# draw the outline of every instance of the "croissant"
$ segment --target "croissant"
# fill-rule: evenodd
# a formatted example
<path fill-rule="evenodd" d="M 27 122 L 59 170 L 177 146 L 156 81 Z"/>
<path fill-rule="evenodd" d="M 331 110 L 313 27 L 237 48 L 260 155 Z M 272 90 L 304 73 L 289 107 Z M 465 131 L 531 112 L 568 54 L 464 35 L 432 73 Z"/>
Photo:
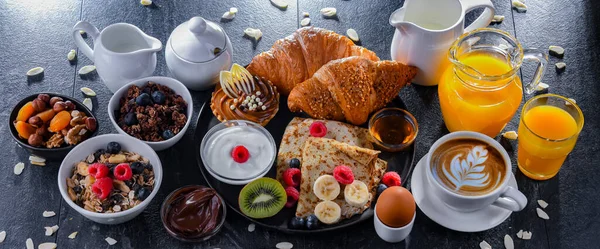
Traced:
<path fill-rule="evenodd" d="M 314 118 L 344 121 L 357 125 L 365 123 L 370 113 L 382 108 L 396 97 L 401 89 L 413 79 L 417 72 L 417 68 L 393 61 L 372 61 L 363 57 L 355 56 L 331 61 L 322 67 L 309 79 L 297 85 L 290 93 L 288 99 L 288 107 L 293 112 L 303 111 Z"/>
<path fill-rule="evenodd" d="M 252 74 L 266 79 L 273 83 L 278 89 L 281 94 L 288 95 L 295 86 L 311 77 L 320 68 L 329 61 L 352 56 L 362 56 L 374 61 L 380 60 L 375 53 L 362 47 L 354 45 L 352 41 L 346 37 L 325 29 L 310 27 L 306 27 L 295 31 L 292 35 L 276 41 L 270 50 L 255 56 L 247 68 Z"/>

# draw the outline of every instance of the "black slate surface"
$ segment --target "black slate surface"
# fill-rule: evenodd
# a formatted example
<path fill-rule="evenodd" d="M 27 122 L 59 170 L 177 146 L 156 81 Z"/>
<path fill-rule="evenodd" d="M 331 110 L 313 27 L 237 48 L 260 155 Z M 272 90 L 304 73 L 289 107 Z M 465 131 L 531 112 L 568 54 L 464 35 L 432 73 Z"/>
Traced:
<path fill-rule="evenodd" d="M 269 48 L 274 41 L 290 34 L 298 27 L 304 11 L 309 12 L 314 26 L 330 29 L 342 34 L 349 28 L 357 29 L 363 46 L 375 51 L 382 59 L 389 59 L 390 44 L 394 30 L 387 22 L 392 11 L 402 6 L 402 1 L 376 0 L 369 1 L 307 0 L 287 1 L 291 4 L 284 12 L 266 1 L 238 1 L 232 0 L 178 1 L 156 0 L 154 7 L 143 7 L 135 0 L 80 1 L 72 0 L 50 1 L 0 1 L 0 78 L 4 99 L 0 103 L 3 120 L 0 126 L 3 162 L 0 175 L 0 231 L 6 230 L 7 236 L 0 248 L 23 248 L 27 238 L 32 238 L 35 244 L 57 241 L 59 248 L 273 248 L 278 242 L 289 241 L 297 248 L 478 248 L 480 240 L 486 240 L 495 248 L 501 248 L 504 234 L 512 235 L 516 248 L 596 248 L 600 240 L 600 200 L 595 185 L 600 179 L 596 164 L 600 159 L 600 118 L 596 107 L 600 105 L 600 91 L 596 82 L 600 75 L 600 32 L 596 26 L 600 21 L 600 7 L 591 0 L 558 1 L 527 0 L 528 13 L 518 13 L 511 9 L 509 0 L 494 0 L 497 13 L 507 17 L 503 23 L 491 26 L 508 31 L 519 39 L 525 47 L 545 48 L 550 45 L 561 45 L 567 49 L 564 60 L 551 57 L 549 67 L 543 81 L 550 85 L 549 91 L 576 99 L 586 118 L 586 123 L 574 152 L 570 155 L 558 176 L 548 181 L 532 181 L 516 170 L 516 151 L 512 151 L 513 167 L 519 187 L 530 200 L 528 206 L 494 229 L 477 233 L 460 233 L 443 228 L 418 211 L 412 234 L 406 242 L 391 245 L 378 238 L 370 221 L 337 232 L 306 236 L 286 234 L 259 227 L 252 234 L 246 230 L 250 222 L 230 211 L 225 226 L 219 234 L 207 242 L 195 244 L 181 243 L 164 232 L 158 213 L 161 203 L 168 193 L 182 185 L 204 183 L 196 162 L 192 144 L 194 127 L 190 127 L 182 140 L 171 149 L 158 153 L 163 163 L 164 172 L 163 185 L 152 203 L 140 216 L 125 224 L 108 226 L 93 223 L 77 213 L 62 200 L 56 184 L 59 162 L 52 162 L 45 167 L 29 166 L 27 153 L 16 145 L 8 133 L 8 116 L 14 104 L 23 97 L 35 92 L 52 91 L 70 95 L 83 100 L 79 87 L 88 86 L 99 94 L 94 100 L 94 111 L 102 124 L 100 133 L 114 133 L 115 129 L 109 125 L 106 107 L 111 94 L 99 78 L 84 80 L 77 75 L 78 69 L 93 62 L 79 52 L 77 65 L 70 65 L 66 59 L 67 52 L 75 47 L 71 37 L 71 27 L 79 20 L 89 21 L 100 29 L 117 22 L 132 23 L 165 44 L 171 31 L 179 24 L 196 15 L 219 22 L 230 36 L 234 49 L 234 61 L 243 65 L 249 63 L 253 56 Z M 436 87 L 413 86 L 402 89 L 400 96 L 419 122 L 421 130 L 416 143 L 418 161 L 436 139 L 447 133 L 440 113 Z M 24 72 L 37 65 L 47 69 L 41 82 L 28 82 Z M 545 199 L 550 205 L 546 210 L 551 217 L 547 222 L 535 215 L 536 199 Z M 243 37 L 243 30 L 248 27 L 260 28 L 264 34 L 258 43 Z M 209 96 L 209 92 L 193 92 L 195 113 L 194 120 L 203 103 Z M 165 63 L 164 51 L 158 53 L 158 63 L 155 75 L 170 75 Z M 337 7 L 338 19 L 324 19 L 318 11 L 324 7 Z M 220 16 L 231 7 L 238 7 L 240 11 L 232 21 L 220 22 Z M 520 229 L 533 231 L 532 241 L 518 240 L 515 235 Z M 44 236 L 43 226 L 60 225 L 59 232 L 51 237 Z M 18 162 L 26 162 L 26 168 L 20 176 L 13 175 L 12 168 Z M 561 74 L 555 73 L 553 66 L 558 61 L 567 62 L 567 70 Z M 517 130 L 519 112 L 507 126 L 506 130 Z M 58 214 L 51 218 L 42 218 L 43 210 L 53 210 Z M 109 236 L 119 241 L 111 247 L 103 240 Z M 531 66 L 524 66 L 524 79 L 530 78 Z M 66 237 L 73 231 L 80 232 L 75 240 Z M 475 14 L 469 14 L 467 20 L 472 20 Z"/>

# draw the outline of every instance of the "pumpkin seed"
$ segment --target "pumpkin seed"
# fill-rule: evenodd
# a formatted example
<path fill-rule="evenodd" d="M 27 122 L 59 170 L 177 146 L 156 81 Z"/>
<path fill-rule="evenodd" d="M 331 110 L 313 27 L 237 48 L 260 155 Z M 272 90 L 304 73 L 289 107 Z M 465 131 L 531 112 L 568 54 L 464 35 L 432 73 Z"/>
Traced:
<path fill-rule="evenodd" d="M 510 235 L 506 234 L 504 237 L 504 245 L 506 249 L 514 249 L 514 242 Z"/>
<path fill-rule="evenodd" d="M 257 41 L 262 37 L 262 33 L 260 29 L 248 28 L 247 27 L 244 31 L 245 34 L 250 37 L 255 39 Z"/>
<path fill-rule="evenodd" d="M 549 54 L 556 57 L 561 58 L 563 58 L 565 50 L 560 46 L 556 46 L 552 45 L 550 46 L 549 47 Z"/>
<path fill-rule="evenodd" d="M 38 246 L 38 249 L 54 249 L 58 246 L 57 245 L 56 243 L 49 242 L 45 242 L 47 243 L 43 243 Z"/>
<path fill-rule="evenodd" d="M 357 30 L 352 29 L 348 29 L 346 32 L 347 36 L 352 40 L 355 42 L 358 42 L 359 41 L 359 37 L 357 32 L 355 31 Z"/>
<path fill-rule="evenodd" d="M 516 9 L 518 11 L 525 12 L 527 11 L 527 7 L 522 1 L 516 0 L 512 0 L 512 7 Z"/>
<path fill-rule="evenodd" d="M 75 239 L 78 233 L 79 232 L 75 232 L 71 233 L 68 237 L 70 239 Z"/>
<path fill-rule="evenodd" d="M 492 23 L 500 23 L 504 21 L 505 17 L 506 16 L 500 15 L 494 15 L 492 21 Z"/>
<path fill-rule="evenodd" d="M 302 27 L 310 25 L 311 19 L 309 18 L 303 18 L 300 23 Z"/>
<path fill-rule="evenodd" d="M 105 240 L 109 245 L 113 245 L 117 243 L 118 242 L 114 239 L 110 237 L 106 237 L 108 238 L 105 238 Z"/>
<path fill-rule="evenodd" d="M 537 91 L 543 91 L 548 89 L 549 87 L 549 85 L 545 83 L 542 82 L 541 81 L 535 89 Z"/>
<path fill-rule="evenodd" d="M 94 109 L 93 108 L 93 103 L 91 99 L 90 98 L 86 98 L 83 100 L 83 104 L 90 110 Z"/>
<path fill-rule="evenodd" d="M 40 67 L 35 67 L 33 68 L 29 70 L 28 70 L 26 74 L 30 77 L 37 76 L 44 73 L 44 68 Z"/>
<path fill-rule="evenodd" d="M 303 12 L 302 11 L 302 16 L 305 17 L 309 17 L 310 13 L 309 15 L 309 12 L 305 12 L 307 11 Z"/>
<path fill-rule="evenodd" d="M 492 249 L 491 245 L 489 245 L 489 243 L 484 240 L 482 241 L 481 241 L 479 245 L 481 249 Z"/>
<path fill-rule="evenodd" d="M 96 67 L 93 65 L 87 65 L 83 67 L 78 71 L 78 72 L 80 76 L 84 76 L 90 73 L 91 73 L 96 70 Z"/>
<path fill-rule="evenodd" d="M 538 203 L 540 207 L 545 208 L 548 206 L 548 203 L 543 200 L 537 200 L 537 204 Z"/>
<path fill-rule="evenodd" d="M 20 175 L 23 171 L 25 166 L 24 163 L 21 162 L 17 163 L 14 167 L 14 174 L 16 175 Z"/>
<path fill-rule="evenodd" d="M 508 139 L 511 140 L 516 140 L 518 138 L 518 134 L 514 131 L 509 131 L 502 134 L 503 137 Z"/>
<path fill-rule="evenodd" d="M 72 51 L 71 49 L 67 55 L 67 59 L 70 61 L 74 61 L 76 58 L 76 52 L 73 48 Z"/>
<path fill-rule="evenodd" d="M 1 243 L 5 240 L 6 236 L 6 231 L 1 231 L 0 234 L 0 243 Z"/>
<path fill-rule="evenodd" d="M 322 8 L 320 11 L 321 14 L 326 17 L 331 17 L 336 16 L 337 12 L 336 8 L 330 7 L 325 7 L 327 8 Z"/>
<path fill-rule="evenodd" d="M 26 241 L 26 248 L 29 249 L 34 249 L 34 245 L 32 239 L 30 238 L 29 237 Z"/>
<path fill-rule="evenodd" d="M 557 72 L 561 72 L 565 70 L 566 68 L 566 63 L 562 62 L 559 62 L 555 64 L 555 67 Z"/>
<path fill-rule="evenodd" d="M 548 214 L 541 209 L 540 208 L 536 208 L 536 210 L 538 217 L 543 219 L 548 220 L 549 218 Z"/>
<path fill-rule="evenodd" d="M 91 89 L 87 87 L 82 87 L 80 90 L 86 95 L 92 97 L 96 96 L 96 93 Z"/>
<path fill-rule="evenodd" d="M 288 7 L 288 3 L 284 0 L 270 0 L 272 4 L 281 9 L 286 9 Z"/>
<path fill-rule="evenodd" d="M 141 5 L 145 6 L 149 6 L 153 4 L 154 3 L 150 0 L 142 0 L 140 1 Z"/>
<path fill-rule="evenodd" d="M 235 13 L 234 13 L 230 11 L 226 12 L 222 15 L 222 17 L 220 18 L 224 19 L 231 20 L 235 17 Z"/>
<path fill-rule="evenodd" d="M 43 217 L 47 218 L 52 217 L 56 215 L 56 213 L 52 211 L 44 211 L 43 213 Z"/>
<path fill-rule="evenodd" d="M 237 14 L 238 10 L 236 7 L 231 7 L 229 11 L 230 13 Z"/>

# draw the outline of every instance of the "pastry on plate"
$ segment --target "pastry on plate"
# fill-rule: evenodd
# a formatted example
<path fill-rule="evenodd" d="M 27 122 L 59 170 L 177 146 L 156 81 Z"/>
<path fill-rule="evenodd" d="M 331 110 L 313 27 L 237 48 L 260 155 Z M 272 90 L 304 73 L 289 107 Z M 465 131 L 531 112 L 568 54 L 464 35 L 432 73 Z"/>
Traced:
<path fill-rule="evenodd" d="M 360 205 L 352 204 L 348 202 L 344 195 L 345 189 L 349 185 L 342 185 L 340 194 L 331 200 L 341 207 L 341 215 L 338 221 L 352 217 L 353 215 L 360 214 L 370 207 L 371 203 L 375 196 L 376 192 L 376 188 L 387 168 L 387 163 L 378 158 L 379 151 L 359 147 L 336 141 L 332 139 L 311 137 L 307 139 L 302 152 L 302 160 L 301 173 L 302 179 L 300 187 L 300 194 L 296 211 L 296 217 L 306 217 L 314 213 L 317 205 L 323 201 L 315 194 L 313 187 L 318 186 L 314 183 L 320 176 L 327 175 L 332 175 L 336 166 L 343 165 L 348 167 L 352 170 L 354 177 L 354 181 L 360 181 L 367 185 L 368 193 L 367 201 Z"/>
<path fill-rule="evenodd" d="M 396 97 L 401 89 L 413 79 L 417 71 L 415 67 L 409 66 L 393 61 L 373 61 L 364 57 L 355 56 L 332 61 L 322 67 L 309 79 L 297 85 L 291 92 L 288 99 L 288 107 L 293 113 L 302 111 L 314 118 L 344 121 L 357 125 L 365 123 L 370 113 L 382 108 Z"/>
<path fill-rule="evenodd" d="M 221 71 L 221 84 L 217 86 L 212 94 L 210 105 L 214 115 L 219 121 L 223 122 L 229 120 L 244 120 L 251 121 L 264 126 L 275 116 L 279 109 L 279 94 L 276 87 L 267 80 L 263 78 L 250 75 L 244 68 L 236 64 L 232 68 L 231 72 Z"/>
<path fill-rule="evenodd" d="M 331 31 L 324 29 L 312 27 L 305 27 L 298 30 L 291 35 L 275 42 L 271 49 L 254 57 L 252 61 L 248 66 L 248 70 L 254 75 L 262 77 L 272 82 L 280 90 L 281 94 L 287 95 L 298 84 L 308 79 L 318 70 L 329 61 L 352 56 L 361 56 L 374 61 L 380 60 L 375 53 L 364 48 L 356 45 L 348 38 Z"/>

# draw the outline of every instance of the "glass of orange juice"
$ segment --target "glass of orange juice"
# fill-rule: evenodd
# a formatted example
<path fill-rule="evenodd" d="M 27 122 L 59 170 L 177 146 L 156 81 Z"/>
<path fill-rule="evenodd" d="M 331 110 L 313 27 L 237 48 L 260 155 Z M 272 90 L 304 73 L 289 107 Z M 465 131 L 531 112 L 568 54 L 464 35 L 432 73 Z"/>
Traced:
<path fill-rule="evenodd" d="M 512 118 L 521 104 L 524 87 L 527 94 L 532 93 L 542 77 L 547 63 L 547 56 L 543 51 L 534 49 L 523 49 L 518 41 L 507 32 L 490 28 L 482 28 L 466 33 L 457 39 L 450 48 L 448 56 L 450 64 L 439 80 L 438 92 L 443 119 L 449 131 L 476 131 L 495 138 Z M 517 73 L 525 60 L 535 60 L 538 64 L 537 69 L 531 82 L 523 85 Z"/>
<path fill-rule="evenodd" d="M 530 178 L 538 180 L 543 180 L 551 178 L 557 174 L 564 162 L 567 156 L 573 149 L 584 123 L 584 118 L 582 112 L 575 102 L 561 96 L 553 94 L 543 94 L 530 99 L 524 106 L 521 115 L 520 123 L 518 131 L 518 166 L 521 172 Z"/>

